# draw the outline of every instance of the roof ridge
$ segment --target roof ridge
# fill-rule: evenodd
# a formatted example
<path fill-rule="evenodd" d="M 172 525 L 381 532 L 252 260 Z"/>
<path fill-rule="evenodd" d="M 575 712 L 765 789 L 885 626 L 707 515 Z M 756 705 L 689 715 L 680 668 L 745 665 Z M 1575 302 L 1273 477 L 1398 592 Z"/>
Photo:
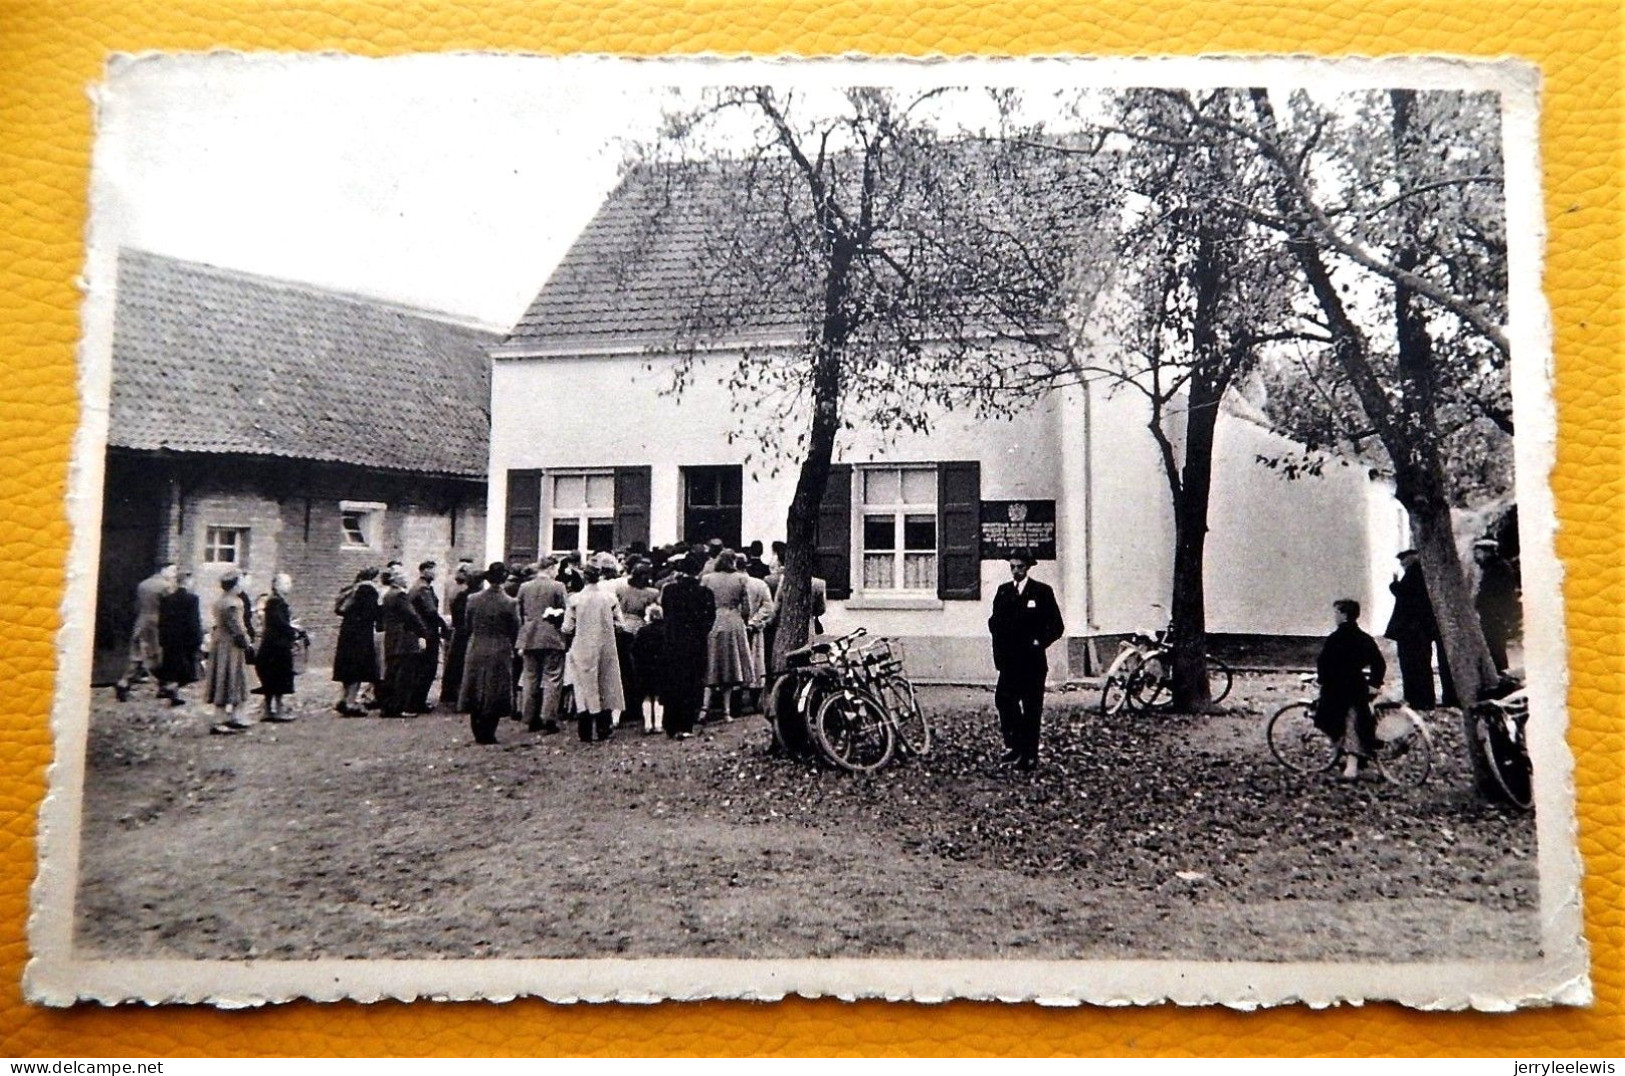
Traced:
<path fill-rule="evenodd" d="M 380 308 L 404 315 L 481 331 L 500 337 L 505 334 L 507 327 L 469 315 L 411 304 L 401 301 L 295 279 L 235 268 L 159 252 L 135 246 L 123 246 L 119 248 L 120 263 L 128 255 L 163 261 L 224 279 L 271 287 L 329 300 L 336 300 L 373 308 Z"/>

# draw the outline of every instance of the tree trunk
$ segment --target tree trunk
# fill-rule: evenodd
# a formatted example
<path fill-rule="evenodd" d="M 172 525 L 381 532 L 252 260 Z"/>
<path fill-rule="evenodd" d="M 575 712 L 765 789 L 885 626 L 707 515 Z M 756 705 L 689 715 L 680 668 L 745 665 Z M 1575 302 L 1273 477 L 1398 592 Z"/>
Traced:
<path fill-rule="evenodd" d="M 1205 712 L 1213 708 L 1206 659 L 1205 591 L 1205 552 L 1212 473 L 1212 452 L 1220 401 L 1229 381 L 1225 368 L 1229 356 L 1221 353 L 1218 336 L 1219 301 L 1225 275 L 1219 238 L 1210 212 L 1203 210 L 1199 219 L 1194 274 L 1195 302 L 1192 320 L 1192 370 L 1188 388 L 1183 467 L 1174 502 L 1176 533 L 1170 635 L 1173 658 L 1171 707 L 1181 713 Z"/>
<path fill-rule="evenodd" d="M 1187 419 L 1181 501 L 1176 506 L 1176 542 L 1173 575 L 1170 641 L 1173 649 L 1172 708 L 1181 713 L 1203 712 L 1213 709 L 1206 657 L 1205 588 L 1205 552 L 1212 471 L 1212 452 L 1222 388 L 1215 390 L 1209 378 L 1193 378 Z"/>
<path fill-rule="evenodd" d="M 1463 710 L 1464 735 L 1477 784 L 1488 791 L 1492 779 L 1486 762 L 1475 748 L 1470 707 L 1497 679 L 1456 546 L 1437 434 L 1433 345 L 1418 298 L 1410 287 L 1395 284 L 1394 304 L 1401 406 L 1393 424 L 1410 453 L 1397 469 L 1396 493 L 1411 515 L 1412 532 L 1449 669 L 1447 675 Z M 1413 129 L 1414 90 L 1390 91 L 1396 171 L 1402 187 L 1413 187 L 1412 155 L 1425 151 Z M 1423 223 L 1421 201 L 1412 198 L 1403 210 L 1403 224 L 1394 263 L 1407 274 L 1415 271 L 1420 261 L 1415 243 Z"/>
<path fill-rule="evenodd" d="M 818 515 L 830 472 L 836 435 L 839 430 L 845 344 L 850 332 L 846 299 L 854 251 L 850 243 L 834 242 L 825 279 L 823 316 L 812 365 L 813 412 L 807 449 L 786 518 L 786 556 L 778 596 L 777 630 L 771 662 L 774 669 L 783 668 L 785 654 L 807 643 L 812 610 L 811 580 L 815 561 Z"/>

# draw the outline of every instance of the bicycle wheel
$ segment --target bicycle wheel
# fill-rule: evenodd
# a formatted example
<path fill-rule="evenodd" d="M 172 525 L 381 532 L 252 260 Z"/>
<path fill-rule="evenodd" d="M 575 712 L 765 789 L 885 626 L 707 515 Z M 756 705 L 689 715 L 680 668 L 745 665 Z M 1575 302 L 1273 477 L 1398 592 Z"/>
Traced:
<path fill-rule="evenodd" d="M 1211 697 L 1211 701 L 1215 704 L 1222 702 L 1228 695 L 1233 687 L 1234 675 L 1228 664 L 1216 656 L 1208 654 L 1206 660 Z"/>
<path fill-rule="evenodd" d="M 1380 714 L 1376 724 L 1377 746 L 1375 760 L 1379 770 L 1389 782 L 1407 787 L 1419 787 L 1426 782 L 1432 767 L 1432 744 L 1430 735 L 1419 717 L 1407 708 L 1401 707 Z"/>
<path fill-rule="evenodd" d="M 1141 662 L 1140 652 L 1129 646 L 1120 652 L 1109 667 L 1104 678 L 1100 710 L 1104 715 L 1115 715 L 1129 702 L 1127 687 L 1131 675 Z"/>
<path fill-rule="evenodd" d="M 786 673 L 777 678 L 770 689 L 766 702 L 767 714 L 774 737 L 781 749 L 794 754 L 805 750 L 805 734 L 797 734 L 805 728 L 805 722 L 796 712 L 796 696 L 801 685 L 797 676 L 792 673 Z"/>
<path fill-rule="evenodd" d="M 1126 690 L 1130 706 L 1135 709 L 1148 710 L 1165 704 L 1172 699 L 1170 656 L 1163 650 L 1146 657 L 1129 677 Z"/>
<path fill-rule="evenodd" d="M 1479 746 L 1497 786 L 1508 802 L 1522 810 L 1528 810 L 1533 806 L 1532 787 L 1532 769 L 1526 748 L 1517 736 L 1515 728 L 1505 715 L 1497 712 L 1479 714 L 1474 725 Z"/>
<path fill-rule="evenodd" d="M 1323 772 L 1331 767 L 1338 757 L 1337 745 L 1314 722 L 1315 703 L 1300 701 L 1285 705 L 1273 715 L 1267 726 L 1266 737 L 1271 752 L 1279 763 L 1300 774 L 1314 774 Z"/>
<path fill-rule="evenodd" d="M 869 696 L 848 690 L 833 693 L 822 701 L 812 724 L 813 738 L 827 758 L 837 766 L 854 772 L 871 773 L 880 769 L 891 759 L 895 747 L 893 730 L 881 705 Z"/>
<path fill-rule="evenodd" d="M 930 726 L 919 705 L 911 683 L 899 675 L 879 681 L 879 698 L 890 715 L 899 750 L 908 754 L 923 757 L 929 753 L 932 740 Z"/>

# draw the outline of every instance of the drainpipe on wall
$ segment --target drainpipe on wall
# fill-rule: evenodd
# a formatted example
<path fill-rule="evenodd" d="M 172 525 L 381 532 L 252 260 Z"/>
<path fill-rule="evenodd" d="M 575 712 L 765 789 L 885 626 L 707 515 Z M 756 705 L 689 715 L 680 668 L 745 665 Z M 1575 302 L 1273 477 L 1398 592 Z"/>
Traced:
<path fill-rule="evenodd" d="M 1093 453 L 1092 448 L 1093 432 L 1090 382 L 1085 379 L 1082 383 L 1083 397 L 1084 442 L 1084 524 L 1083 533 L 1085 562 L 1084 569 L 1084 600 L 1086 627 L 1092 634 L 1097 628 L 1095 614 L 1093 572 Z"/>

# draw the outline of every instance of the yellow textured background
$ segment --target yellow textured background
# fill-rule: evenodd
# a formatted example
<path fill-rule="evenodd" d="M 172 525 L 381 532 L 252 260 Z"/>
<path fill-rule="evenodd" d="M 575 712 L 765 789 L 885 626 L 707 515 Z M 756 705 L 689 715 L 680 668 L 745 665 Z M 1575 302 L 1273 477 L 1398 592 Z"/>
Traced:
<path fill-rule="evenodd" d="M 856 0 L 722 0 L 472 4 L 245 0 L 50 3 L 43 0 L 0 0 L 0 364 L 0 774 L 0 1055 L 563 1053 L 637 1052 L 1462 1053 L 1557 1055 L 1625 1052 L 1622 965 L 1621 671 L 1622 441 L 1621 264 L 1621 11 L 1610 0 L 1329 0 L 1297 4 L 1131 0 L 1127 2 L 867 3 Z M 1577 758 L 1587 921 L 1598 1001 L 1593 1009 L 1494 1014 L 1419 1014 L 1384 1005 L 1332 1011 L 1063 1010 L 964 1004 L 937 1007 L 798 1001 L 772 1005 L 550 1006 L 545 1003 L 288 1006 L 238 1014 L 201 1009 L 30 1008 L 19 995 L 36 815 L 51 754 L 48 713 L 55 672 L 53 642 L 69 532 L 62 505 L 76 411 L 74 356 L 92 119 L 85 92 L 109 52 L 216 48 L 385 52 L 482 48 L 603 52 L 1160 53 L 1280 51 L 1375 55 L 1419 51 L 1532 58 L 1544 68 L 1543 155 L 1549 240 L 1547 286 L 1555 317 L 1560 441 L 1556 476 L 1572 652 L 1571 739 Z"/>

